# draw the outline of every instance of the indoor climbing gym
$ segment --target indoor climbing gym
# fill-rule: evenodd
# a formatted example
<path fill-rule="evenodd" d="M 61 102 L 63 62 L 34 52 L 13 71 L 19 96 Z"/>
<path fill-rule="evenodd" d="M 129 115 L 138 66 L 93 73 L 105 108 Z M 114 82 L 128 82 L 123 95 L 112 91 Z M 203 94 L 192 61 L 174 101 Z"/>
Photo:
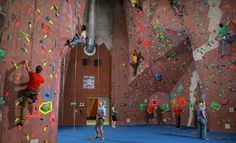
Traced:
<path fill-rule="evenodd" d="M 236 143 L 236 0 L 0 0 L 0 143 Z"/>

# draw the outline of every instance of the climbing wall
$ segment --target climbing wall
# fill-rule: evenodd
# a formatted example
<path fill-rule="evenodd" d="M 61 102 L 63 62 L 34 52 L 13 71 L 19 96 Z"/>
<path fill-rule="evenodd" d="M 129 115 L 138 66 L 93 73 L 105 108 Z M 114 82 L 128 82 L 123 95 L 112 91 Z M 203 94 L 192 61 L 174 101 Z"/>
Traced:
<path fill-rule="evenodd" d="M 184 1 L 185 6 L 184 11 L 184 15 L 182 18 L 174 14 L 173 10 L 168 1 L 164 0 L 148 0 L 142 1 L 143 11 L 137 10 L 128 0 L 124 2 L 129 39 L 129 63 L 131 63 L 131 56 L 134 50 L 140 51 L 144 57 L 144 61 L 142 61 L 138 68 L 138 75 L 133 77 L 133 68 L 129 65 L 129 73 L 127 78 L 129 81 L 129 85 L 126 91 L 122 95 L 125 99 L 119 99 L 119 108 L 122 112 L 120 114 L 120 119 L 122 123 L 147 123 L 145 110 L 147 103 L 156 97 L 158 105 L 162 107 L 164 114 L 172 112 L 177 103 L 184 109 L 182 121 L 182 125 L 190 126 L 194 126 L 195 117 L 196 103 L 201 100 L 205 100 L 207 113 L 209 121 L 207 126 L 211 130 L 236 131 L 235 106 L 234 104 L 236 99 L 233 95 L 235 94 L 235 65 L 233 61 L 235 60 L 235 48 L 236 42 L 230 45 L 224 58 L 219 58 L 219 48 L 220 42 L 215 39 L 219 30 L 219 22 L 226 23 L 229 16 L 232 22 L 229 26 L 230 32 L 235 32 L 235 6 L 235 1 L 209 0 L 205 2 L 200 0 L 196 0 Z M 188 35 L 192 41 L 192 50 L 189 54 L 185 49 L 186 55 L 183 54 L 184 48 L 183 42 Z M 167 123 L 174 123 L 172 116 L 167 114 L 164 118 Z M 161 73 L 163 80 L 159 82 L 156 78 L 157 71 Z M 162 96 L 169 96 L 167 98 Z"/>
<path fill-rule="evenodd" d="M 83 15 L 84 8 L 87 1 L 69 0 L 57 0 L 43 1 L 37 0 L 27 1 L 19 0 L 15 1 L 11 0 L 2 0 L 1 5 L 4 9 L 4 24 L 1 28 L 1 35 L 0 47 L 1 51 L 0 62 L 1 73 L 0 90 L 0 128 L 0 142 L 7 142 L 11 143 L 22 142 L 36 143 L 41 142 L 49 143 L 48 142 L 57 143 L 58 104 L 60 91 L 61 69 L 61 61 L 69 51 L 64 49 L 64 41 L 67 39 L 72 37 L 75 32 L 76 25 L 79 21 L 79 26 L 83 21 L 81 15 Z M 34 105 L 34 109 L 32 113 L 26 112 L 26 119 L 23 127 L 15 125 L 19 120 L 20 109 L 18 96 L 24 87 L 24 83 L 28 81 L 28 76 L 23 64 L 26 59 L 29 63 L 30 67 L 33 71 L 37 65 L 42 65 L 43 69 L 42 75 L 44 76 L 45 82 L 41 88 L 38 100 Z"/>

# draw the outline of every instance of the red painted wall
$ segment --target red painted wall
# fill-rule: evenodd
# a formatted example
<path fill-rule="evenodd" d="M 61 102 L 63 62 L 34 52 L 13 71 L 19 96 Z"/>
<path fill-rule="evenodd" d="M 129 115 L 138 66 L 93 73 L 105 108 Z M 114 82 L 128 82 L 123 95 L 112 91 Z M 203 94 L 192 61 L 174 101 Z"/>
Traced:
<path fill-rule="evenodd" d="M 74 13 L 78 13 L 80 16 L 79 22 L 83 23 L 83 13 L 87 0 L 82 1 L 70 0 L 66 1 L 62 0 L 42 1 L 38 0 L 32 1 L 18 0 L 16 1 L 5 1 L 1 2 L 1 6 L 4 7 L 5 16 L 4 19 L 4 26 L 0 28 L 3 33 L 2 41 L 0 43 L 1 49 L 4 49 L 6 54 L 4 58 L 1 58 L 0 68 L 1 70 L 0 95 L 5 101 L 5 105 L 1 109 L 3 117 L 0 123 L 0 142 L 7 142 L 11 143 L 18 142 L 28 142 L 37 138 L 39 142 L 57 142 L 58 102 L 59 102 L 61 69 L 61 60 L 67 54 L 63 46 L 66 39 L 73 36 L 78 19 Z M 20 107 L 16 105 L 17 101 L 17 95 L 20 89 L 22 89 L 19 84 L 27 82 L 28 78 L 27 72 L 21 63 L 25 60 L 28 60 L 33 71 L 37 65 L 42 65 L 44 69 L 42 73 L 45 79 L 45 83 L 41 86 L 41 91 L 39 95 L 39 100 L 36 105 L 37 111 L 42 102 L 52 102 L 52 111 L 45 115 L 39 112 L 34 112 L 32 116 L 28 113 L 28 118 L 25 124 L 22 128 L 18 128 L 15 124 L 15 121 L 19 115 L 19 111 Z M 52 92 L 53 98 L 49 99 L 44 98 L 44 92 L 48 90 Z M 17 64 L 18 68 L 15 67 L 13 63 Z M 49 26 L 44 29 L 43 25 Z"/>
<path fill-rule="evenodd" d="M 148 90 L 153 90 L 152 94 L 159 89 L 153 89 L 155 82 L 151 83 L 150 77 L 154 77 L 156 73 L 148 74 L 147 70 L 152 67 L 162 59 L 169 59 L 164 55 L 174 47 L 184 47 L 178 43 L 183 42 L 183 36 L 189 35 L 192 37 L 193 49 L 193 53 L 188 56 L 193 58 L 193 63 L 185 71 L 185 73 L 176 79 L 170 75 L 173 75 L 181 70 L 180 63 L 176 62 L 172 60 L 171 64 L 167 63 L 159 66 L 163 69 L 170 69 L 163 73 L 164 78 L 164 82 L 169 83 L 165 86 L 163 82 L 157 84 L 162 84 L 163 88 L 169 96 L 169 100 L 165 101 L 168 103 L 170 100 L 169 107 L 175 107 L 174 99 L 179 100 L 180 95 L 185 98 L 186 102 L 184 108 L 185 112 L 183 114 L 182 125 L 187 125 L 191 113 L 193 116 L 195 107 L 194 102 L 190 102 L 190 98 L 191 92 L 194 92 L 196 103 L 205 95 L 206 107 L 209 120 L 208 124 L 209 130 L 228 131 L 236 131 L 236 126 L 235 111 L 230 111 L 230 109 L 235 108 L 234 104 L 236 99 L 233 95 L 235 94 L 235 80 L 235 66 L 231 62 L 235 56 L 235 41 L 230 47 L 225 57 L 223 58 L 219 58 L 219 45 L 210 51 L 212 45 L 206 48 L 201 48 L 201 46 L 208 42 L 208 36 L 214 32 L 217 34 L 219 29 L 217 20 L 210 20 L 213 19 L 217 19 L 219 9 L 223 12 L 219 21 L 226 23 L 228 17 L 230 17 L 232 21 L 235 21 L 235 6 L 235 1 L 221 1 L 218 10 L 217 5 L 219 1 L 211 1 L 214 3 L 204 4 L 199 0 L 193 1 L 185 1 L 186 12 L 182 20 L 177 16 L 175 16 L 171 7 L 169 1 L 163 0 L 158 1 L 154 0 L 145 0 L 141 1 L 143 6 L 143 11 L 138 11 L 134 6 L 133 8 L 128 0 L 124 2 L 129 39 L 129 64 L 131 61 L 131 56 L 134 49 L 141 51 L 145 59 L 140 66 L 138 71 L 139 75 L 136 77 L 132 76 L 132 67 L 128 65 L 119 68 L 125 68 L 130 70 L 127 78 L 120 81 L 129 80 L 129 85 L 125 92 L 118 91 L 114 93 L 124 97 L 117 100 L 119 108 L 122 112 L 119 118 L 121 124 L 126 124 L 127 119 L 131 118 L 130 122 L 131 124 L 142 123 L 146 123 L 145 111 L 140 111 L 138 104 L 144 104 L 152 95 Z M 196 88 L 190 92 L 191 82 L 194 71 L 198 73 L 200 81 L 197 84 Z M 221 105 L 219 112 L 211 107 L 213 101 Z M 230 23 L 229 28 L 232 32 L 236 30 L 236 26 L 235 23 Z M 157 41 L 160 35 L 164 35 L 168 38 L 161 42 Z M 202 59 L 197 59 L 196 55 L 202 52 L 205 53 Z M 172 89 L 167 88 L 173 80 L 176 82 Z M 215 10 L 216 17 L 212 16 L 208 16 L 208 13 Z M 225 99 L 229 99 L 226 105 L 221 104 L 220 101 Z M 141 115 L 130 117 L 128 113 L 139 114 Z M 176 93 L 179 86 L 182 86 L 181 93 Z M 217 26 L 212 30 L 210 23 Z M 140 84 L 140 87 L 132 87 L 136 84 Z M 192 120 L 189 125 L 193 126 L 194 119 Z M 181 36 L 181 31 L 186 30 Z M 230 124 L 230 129 L 225 128 Z M 204 49 L 209 50 L 209 52 L 205 52 Z M 141 84 L 138 79 L 142 79 Z M 176 57 L 181 56 L 177 53 Z M 193 111 L 190 112 L 190 106 Z M 159 100 L 163 100 L 161 96 Z M 173 108 L 170 108 L 171 113 Z M 185 63 L 181 61 L 183 65 Z M 128 106 L 132 104 L 134 106 Z M 120 60 L 121 62 L 125 60 Z M 173 66 L 177 64 L 178 66 Z"/>

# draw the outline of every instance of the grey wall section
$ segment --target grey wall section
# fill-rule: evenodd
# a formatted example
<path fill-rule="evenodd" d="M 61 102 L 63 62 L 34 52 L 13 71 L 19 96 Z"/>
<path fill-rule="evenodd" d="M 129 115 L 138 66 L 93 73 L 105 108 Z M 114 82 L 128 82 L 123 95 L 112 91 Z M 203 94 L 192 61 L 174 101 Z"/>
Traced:
<path fill-rule="evenodd" d="M 112 21 L 113 17 L 113 0 L 97 0 L 96 11 L 96 43 L 100 45 L 101 44 L 104 42 L 108 49 L 111 49 L 112 47 L 112 31 L 113 25 Z"/>
<path fill-rule="evenodd" d="M 0 47 L 5 50 L 6 54 L 4 58 L 1 58 L 0 67 L 1 70 L 0 75 L 1 79 L 0 84 L 0 95 L 6 103 L 1 109 L 3 117 L 0 123 L 0 142 L 4 143 L 29 142 L 33 140 L 38 140 L 38 142 L 48 142 L 57 143 L 58 106 L 60 90 L 60 75 L 65 73 L 61 73 L 61 60 L 67 53 L 63 46 L 66 39 L 70 39 L 73 35 L 78 20 L 74 14 L 77 8 L 79 15 L 83 15 L 83 11 L 87 1 L 85 0 L 80 2 L 78 6 L 76 6 L 76 0 L 68 1 L 61 0 L 47 1 L 34 0 L 32 1 L 18 0 L 16 1 L 6 1 L 0 6 L 4 8 L 6 14 L 4 24 L 1 28 L 3 35 L 2 41 L 0 41 Z M 36 110 L 33 114 L 27 113 L 27 119 L 24 126 L 20 128 L 15 125 L 15 120 L 19 117 L 20 107 L 15 104 L 18 102 L 17 97 L 19 90 L 25 87 L 20 87 L 21 83 L 27 82 L 28 76 L 22 63 L 25 60 L 29 60 L 31 69 L 33 69 L 38 65 L 43 65 L 43 71 L 42 73 L 45 78 L 45 82 L 41 88 L 38 102 L 35 104 Z M 39 112 L 39 106 L 46 102 L 52 102 L 52 111 L 45 115 Z M 48 99 L 45 95 L 46 90 L 50 92 L 52 98 Z M 47 29 L 43 29 L 43 25 L 47 25 Z M 16 64 L 18 68 L 13 65 Z"/>

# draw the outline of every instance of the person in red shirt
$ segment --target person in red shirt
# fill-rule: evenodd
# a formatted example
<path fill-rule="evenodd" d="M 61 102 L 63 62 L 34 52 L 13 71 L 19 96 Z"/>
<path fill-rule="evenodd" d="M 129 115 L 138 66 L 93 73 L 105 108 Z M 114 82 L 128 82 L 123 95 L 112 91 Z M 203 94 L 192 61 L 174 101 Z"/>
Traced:
<path fill-rule="evenodd" d="M 21 107 L 20 112 L 20 121 L 17 125 L 23 126 L 23 122 L 25 117 L 24 112 L 26 108 L 27 110 L 28 105 L 32 105 L 37 99 L 37 96 L 39 92 L 40 85 L 43 83 L 44 83 L 44 77 L 40 74 L 42 71 L 43 70 L 41 66 L 39 65 L 36 67 L 35 72 L 29 70 L 28 66 L 28 62 L 25 61 L 25 67 L 29 75 L 29 82 L 28 80 L 26 88 L 22 93 L 22 98 L 20 102 Z"/>
<path fill-rule="evenodd" d="M 179 104 L 177 104 L 174 110 L 174 113 L 176 121 L 176 128 L 180 128 L 181 120 L 181 116 L 182 110 L 179 106 Z"/>
<path fill-rule="evenodd" d="M 147 114 L 148 122 L 149 124 L 154 123 L 154 107 L 150 102 L 149 105 L 147 107 Z"/>

